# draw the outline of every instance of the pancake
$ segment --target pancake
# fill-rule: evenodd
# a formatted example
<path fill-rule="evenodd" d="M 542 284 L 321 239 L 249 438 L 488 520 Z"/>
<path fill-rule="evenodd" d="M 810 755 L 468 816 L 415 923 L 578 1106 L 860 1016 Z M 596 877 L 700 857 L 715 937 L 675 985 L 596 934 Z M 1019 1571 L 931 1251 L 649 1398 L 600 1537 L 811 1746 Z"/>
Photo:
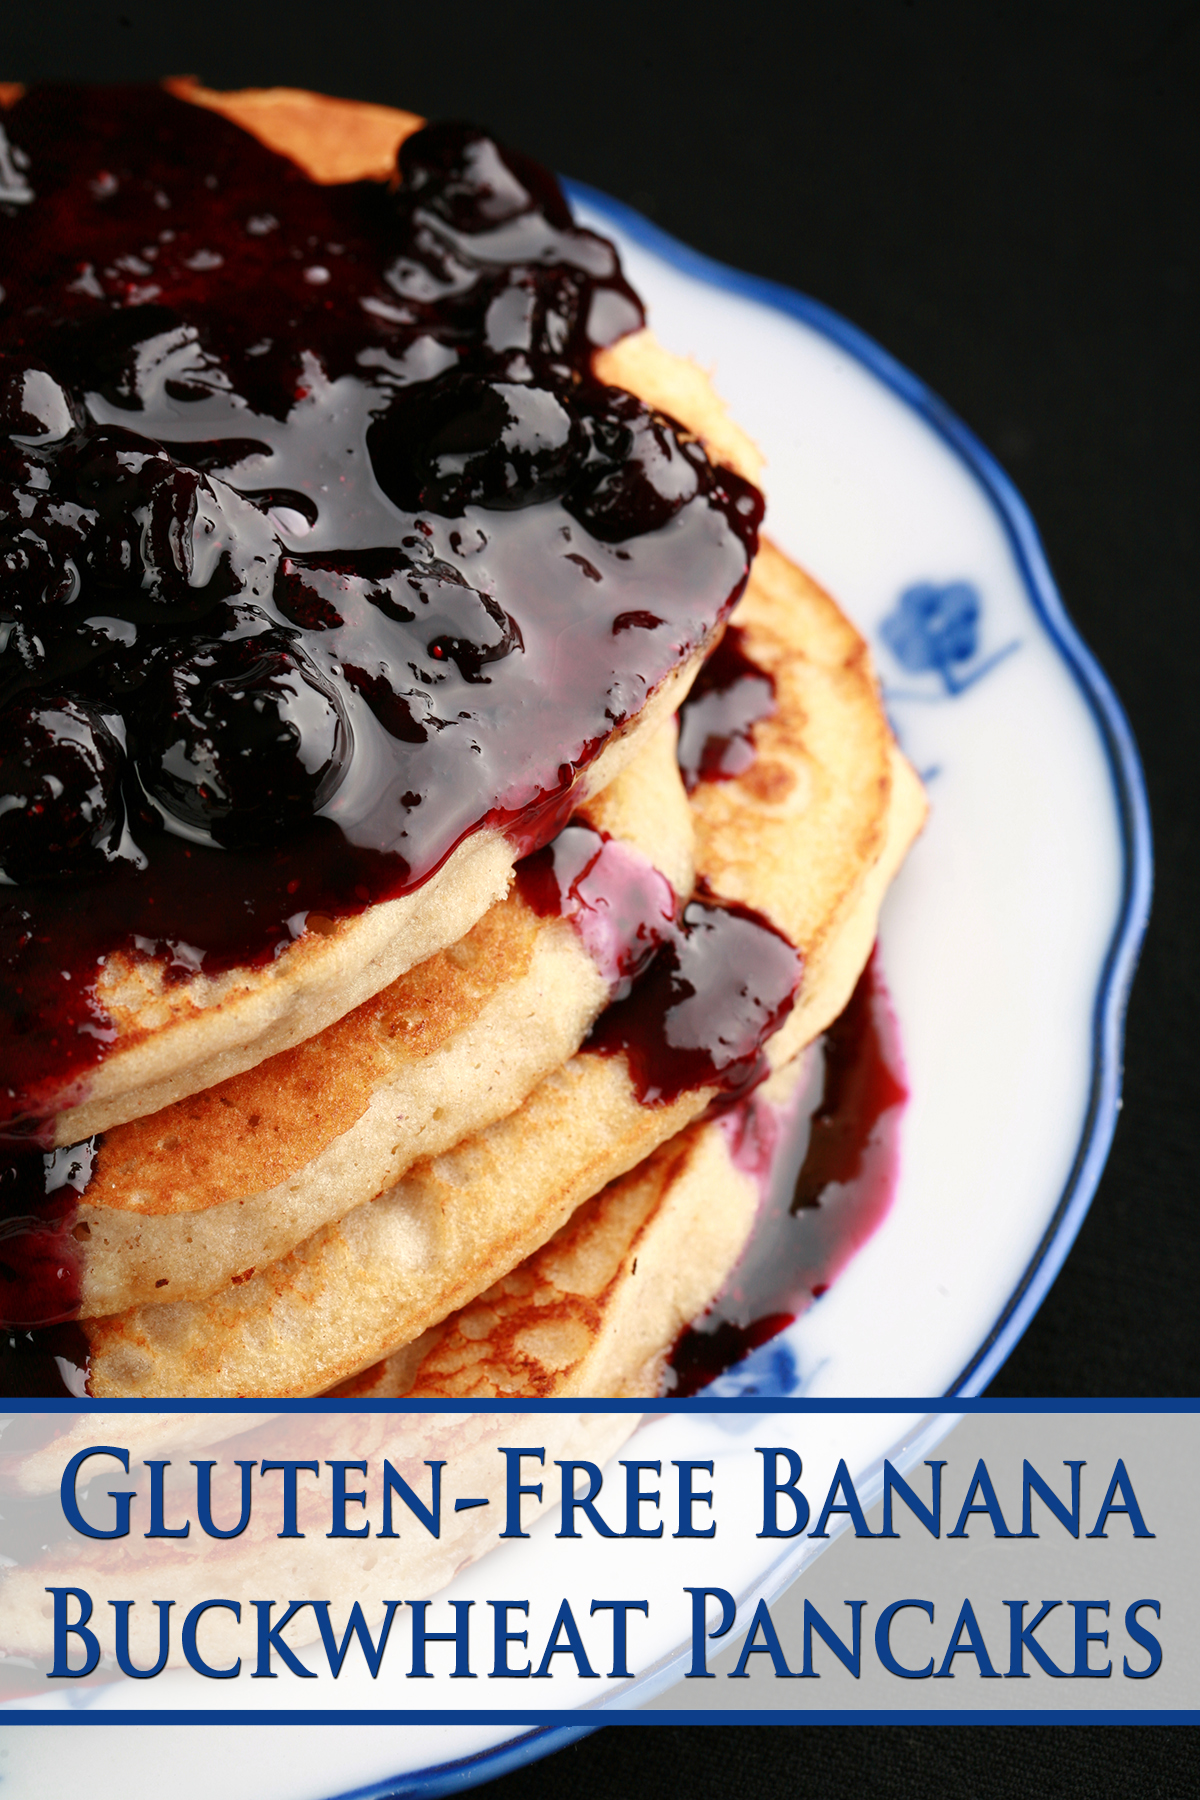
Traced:
<path fill-rule="evenodd" d="M 544 1245 L 585 1201 L 641 1163 L 703 1113 L 717 1096 L 713 1087 L 696 1087 L 659 1106 L 642 1104 L 624 1057 L 583 1051 L 542 1081 L 516 1111 L 444 1155 L 419 1163 L 395 1187 L 314 1234 L 284 1259 L 206 1301 L 150 1306 L 87 1322 L 93 1394 L 105 1398 L 183 1394 L 279 1395 L 321 1392 L 404 1345 L 474 1299 Z M 797 944 L 807 964 L 799 1003 L 767 1049 L 777 1067 L 789 1061 L 843 1009 L 869 952 L 882 896 L 925 817 L 921 786 L 890 738 L 864 645 L 829 598 L 775 550 L 761 554 L 736 619 L 753 660 L 770 669 L 776 684 L 776 712 L 755 727 L 756 757 L 747 770 L 730 782 L 700 784 L 690 803 L 698 828 L 697 875 L 718 892 L 721 879 L 739 882 L 738 901 L 753 906 Z M 706 1300 L 729 1264 L 721 1257 Z"/>
<path fill-rule="evenodd" d="M 435 1156 L 514 1110 L 538 1082 L 574 1054 L 609 995 L 609 982 L 574 929 L 561 918 L 540 918 L 514 890 L 461 939 L 313 1038 L 201 1094 L 104 1134 L 73 1230 L 80 1266 L 83 1318 L 142 1305 L 203 1298 L 285 1255 L 314 1231 L 394 1184 L 418 1157 Z M 675 757 L 673 722 L 649 740 L 637 758 L 578 818 L 600 830 L 640 868 L 664 878 L 663 906 L 692 891 L 692 820 Z"/>
<path fill-rule="evenodd" d="M 264 145 L 295 162 L 314 181 L 323 185 L 367 179 L 385 182 L 394 179 L 398 151 L 404 140 L 426 122 L 416 114 L 367 102 L 346 100 L 290 88 L 252 89 L 224 92 L 208 89 L 193 78 L 167 79 L 162 85 L 178 98 L 218 112 L 257 137 Z"/>
<path fill-rule="evenodd" d="M 177 959 L 146 949 L 108 951 L 95 978 L 95 998 L 112 1031 L 93 1067 L 63 1079 L 55 1092 L 39 1088 L 38 1116 L 56 1145 L 67 1146 L 216 1086 L 311 1038 L 421 964 L 457 943 L 506 895 L 517 851 L 503 834 L 485 825 L 472 831 L 420 887 L 345 917 L 311 908 L 297 938 L 264 963 L 242 963 L 213 974 L 182 968 Z M 191 83 L 168 83 L 176 96 L 217 112 L 294 161 L 319 185 L 385 178 L 394 173 L 396 148 L 423 123 L 414 115 L 279 89 L 218 96 Z M 604 745 L 580 758 L 578 744 L 563 745 L 569 777 L 559 816 L 599 795 L 676 710 L 715 636 L 711 630 L 688 645 L 675 666 L 614 720 Z M 754 449 L 729 421 L 701 374 L 640 337 L 624 377 L 619 358 L 602 375 L 636 393 L 640 380 L 656 395 L 680 387 L 680 421 L 730 469 L 756 469 Z M 21 91 L 11 84 L 3 89 L 3 103 L 15 104 Z"/>
<path fill-rule="evenodd" d="M 548 1242 L 474 1301 L 395 1353 L 332 1391 L 343 1399 L 569 1397 L 577 1395 L 654 1396 L 660 1391 L 665 1355 L 686 1326 L 701 1315 L 723 1286 L 752 1232 L 761 1197 L 757 1176 L 737 1162 L 727 1119 L 692 1124 L 580 1207 Z M 784 1105 L 801 1079 L 804 1059 L 799 1056 L 774 1074 L 752 1100 Z"/>

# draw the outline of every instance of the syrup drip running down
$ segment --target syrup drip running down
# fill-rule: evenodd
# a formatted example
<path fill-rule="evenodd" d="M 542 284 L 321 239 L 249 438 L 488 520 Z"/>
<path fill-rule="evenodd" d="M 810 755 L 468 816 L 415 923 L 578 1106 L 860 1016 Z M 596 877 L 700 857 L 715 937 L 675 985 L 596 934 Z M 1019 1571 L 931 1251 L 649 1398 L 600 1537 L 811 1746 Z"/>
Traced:
<path fill-rule="evenodd" d="M 517 884 L 528 905 L 541 916 L 568 918 L 608 985 L 610 999 L 624 998 L 660 945 L 674 932 L 677 899 L 668 881 L 647 859 L 623 843 L 579 823 L 572 823 L 550 844 L 517 865 Z"/>
<path fill-rule="evenodd" d="M 90 1140 L 54 1151 L 41 1151 L 34 1147 L 0 1162 L 0 1329 L 58 1324 L 77 1315 L 80 1299 L 78 1261 L 72 1231 L 75 1211 L 92 1175 L 96 1140 Z"/>
<path fill-rule="evenodd" d="M 672 1354 L 665 1391 L 675 1398 L 693 1395 L 788 1326 L 820 1297 L 880 1224 L 891 1206 L 898 1176 L 901 1120 L 908 1095 L 897 1028 L 875 951 L 847 1007 L 814 1048 L 810 1089 L 799 1096 L 792 1118 L 779 1122 L 755 1095 L 727 1121 L 743 1133 L 734 1158 L 763 1178 L 764 1200 L 751 1242 L 720 1297 L 703 1318 L 683 1332 Z"/>
<path fill-rule="evenodd" d="M 86 1397 L 90 1350 L 85 1332 L 79 1324 L 71 1322 L 39 1330 L 0 1332 L 0 1395 L 30 1398 L 81 1398 Z"/>
<path fill-rule="evenodd" d="M 802 970 L 797 951 L 764 917 L 740 905 L 691 900 L 676 916 L 663 903 L 664 882 L 647 863 L 585 826 L 572 825 L 551 845 L 521 865 L 518 878 L 525 900 L 543 915 L 569 917 L 590 950 L 598 940 L 614 995 L 582 1046 L 586 1052 L 625 1056 L 639 1101 L 648 1105 L 667 1103 L 688 1089 L 717 1088 L 722 1106 L 730 1106 L 767 1073 L 762 1045 L 790 1013 Z"/>
<path fill-rule="evenodd" d="M 678 761 L 686 790 L 691 794 L 702 781 L 729 780 L 746 771 L 754 760 L 753 726 L 775 712 L 775 688 L 772 676 L 752 661 L 745 648 L 745 635 L 737 625 L 729 625 L 720 643 L 707 659 L 679 712 Z"/>
<path fill-rule="evenodd" d="M 719 1093 L 714 1110 L 731 1105 L 766 1075 L 767 1065 L 762 1046 L 791 1012 L 801 973 L 799 954 L 762 916 L 743 906 L 693 900 L 684 908 L 677 927 L 626 998 L 611 1005 L 600 1015 L 583 1049 L 626 1058 L 637 1096 L 643 1104 L 665 1104 L 688 1090 L 713 1086 Z"/>

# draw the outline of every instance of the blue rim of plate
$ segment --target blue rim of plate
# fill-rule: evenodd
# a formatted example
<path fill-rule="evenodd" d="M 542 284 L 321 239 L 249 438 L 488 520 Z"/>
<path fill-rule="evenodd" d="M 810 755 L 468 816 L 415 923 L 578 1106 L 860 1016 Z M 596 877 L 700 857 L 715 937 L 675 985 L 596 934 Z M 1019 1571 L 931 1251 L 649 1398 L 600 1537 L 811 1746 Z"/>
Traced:
<path fill-rule="evenodd" d="M 567 198 L 607 217 L 629 238 L 679 270 L 710 285 L 784 313 L 838 345 L 916 412 L 956 454 L 982 487 L 1003 524 L 1029 600 L 1091 711 L 1107 757 L 1121 836 L 1122 892 L 1112 939 L 1101 970 L 1092 1012 L 1091 1078 L 1083 1126 L 1070 1173 L 1035 1251 L 986 1338 L 946 1391 L 947 1397 L 978 1395 L 985 1389 L 1023 1334 L 1048 1291 L 1080 1229 L 1108 1155 L 1120 1107 L 1124 1016 L 1152 899 L 1153 861 L 1148 799 L 1139 754 L 1124 711 L 1108 679 L 1072 623 L 1056 587 L 1035 523 L 1019 492 L 988 450 L 937 396 L 869 336 L 823 304 L 774 281 L 735 270 L 681 243 L 630 207 L 583 183 L 564 182 Z M 746 1361 L 767 1360 L 769 1344 Z M 753 1390 L 768 1395 L 768 1384 Z"/>
<path fill-rule="evenodd" d="M 386 1779 L 337 1794 L 331 1800 L 408 1800 L 409 1795 L 424 1800 L 439 1800 L 440 1796 L 457 1793 L 503 1776 L 565 1748 L 598 1730 L 603 1721 L 536 1727 L 494 1748 L 396 1778 Z"/>
<path fill-rule="evenodd" d="M 1124 1016 L 1151 904 L 1153 863 L 1148 797 L 1134 737 L 1112 686 L 1069 618 L 1050 571 L 1037 528 L 1020 494 L 988 450 L 936 395 L 869 336 L 823 304 L 781 284 L 731 268 L 679 241 L 630 207 L 585 184 L 567 180 L 562 183 L 571 205 L 583 204 L 610 220 L 625 236 L 680 271 L 709 285 L 784 313 L 838 345 L 916 412 L 958 456 L 983 488 L 1003 524 L 1030 602 L 1088 705 L 1107 755 L 1121 835 L 1123 879 L 1116 926 L 1102 968 L 1092 1012 L 1091 1080 L 1083 1126 L 1071 1171 L 1037 1248 L 987 1337 L 947 1390 L 947 1397 L 980 1395 L 1019 1341 L 1053 1282 L 1083 1222 L 1108 1155 L 1120 1106 Z M 566 1727 L 543 1727 L 475 1757 L 337 1796 L 336 1800 L 389 1800 L 418 1795 L 427 1800 L 495 1778 L 566 1746 L 601 1726 L 598 1722 Z"/>
<path fill-rule="evenodd" d="M 946 1392 L 948 1397 L 977 1395 L 985 1388 L 1022 1336 L 1059 1270 L 1081 1226 L 1107 1157 L 1119 1110 L 1125 1009 L 1150 908 L 1152 885 L 1151 831 L 1145 782 L 1133 735 L 1113 688 L 1071 622 L 1056 587 L 1032 516 L 1009 478 L 971 431 L 919 380 L 872 339 L 828 307 L 781 284 L 731 268 L 685 245 L 625 204 L 583 183 L 563 181 L 567 198 L 607 217 L 623 234 L 687 276 L 788 315 L 838 345 L 916 412 L 953 450 L 982 486 L 1005 527 L 1025 588 L 1037 614 L 1090 708 L 1108 759 L 1122 838 L 1123 884 L 1117 923 L 1102 969 L 1093 1009 L 1091 1082 L 1083 1128 L 1072 1169 L 1040 1243 L 986 1339 Z M 603 1719 L 536 1727 L 490 1750 L 342 1792 L 330 1800 L 433 1800 L 495 1779 L 562 1749 L 601 1728 Z M 766 1397 L 767 1384 L 753 1390 Z"/>

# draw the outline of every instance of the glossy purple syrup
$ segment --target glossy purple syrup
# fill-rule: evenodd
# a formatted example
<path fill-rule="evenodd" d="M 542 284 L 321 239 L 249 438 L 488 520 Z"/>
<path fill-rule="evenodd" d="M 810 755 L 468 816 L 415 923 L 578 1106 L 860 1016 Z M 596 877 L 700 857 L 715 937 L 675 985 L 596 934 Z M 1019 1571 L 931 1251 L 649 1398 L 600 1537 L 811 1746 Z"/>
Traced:
<path fill-rule="evenodd" d="M 622 843 L 579 823 L 568 825 L 552 842 L 517 865 L 517 885 L 526 902 L 542 916 L 568 918 L 606 981 L 613 999 L 625 995 L 657 949 L 675 930 L 676 898 L 668 881 L 646 858 Z"/>
<path fill-rule="evenodd" d="M 90 1348 L 84 1329 L 77 1323 L 68 1323 L 30 1331 L 0 1330 L 0 1395 L 30 1398 L 84 1398 L 90 1361 Z"/>
<path fill-rule="evenodd" d="M 90 1180 L 95 1156 L 95 1139 L 54 1151 L 42 1151 L 33 1146 L 0 1163 L 0 1330 L 57 1324 L 75 1317 L 79 1306 L 78 1259 L 72 1232 L 76 1207 Z"/>
<path fill-rule="evenodd" d="M 678 926 L 658 951 L 627 997 L 609 1006 L 596 1022 L 583 1049 L 604 1055 L 625 1054 L 638 1099 L 644 1104 L 665 1104 L 689 1089 L 714 1086 L 729 1105 L 761 1079 L 767 1070 L 761 1046 L 791 1012 L 802 968 L 797 951 L 760 915 L 739 905 L 693 900 L 684 908 Z"/>
<path fill-rule="evenodd" d="M 99 962 L 116 949 L 167 956 L 179 974 L 270 960 L 295 938 L 310 913 L 342 916 L 421 884 L 471 831 L 496 824 L 526 853 L 566 823 L 576 774 L 691 649 L 713 632 L 744 585 L 762 508 L 755 489 L 719 470 L 668 420 L 591 378 L 591 353 L 642 322 L 611 246 L 575 226 L 554 178 L 463 125 L 429 127 L 402 146 L 398 182 L 319 186 L 226 120 L 153 89 L 35 88 L 5 116 L 13 176 L 0 197 L 0 873 L 0 1087 L 0 1122 L 10 1135 L 76 1099 L 112 1033 L 93 991 Z"/>
<path fill-rule="evenodd" d="M 701 781 L 728 780 L 744 772 L 754 760 L 753 725 L 775 712 L 775 685 L 772 676 L 755 664 L 745 650 L 744 632 L 731 624 L 714 652 L 709 655 L 679 712 L 678 760 L 686 789 L 691 794 Z"/>
<path fill-rule="evenodd" d="M 793 1119 L 780 1123 L 756 1094 L 728 1120 L 735 1159 L 764 1180 L 765 1200 L 751 1241 L 725 1290 L 701 1321 L 684 1331 L 672 1351 L 668 1391 L 675 1397 L 691 1396 L 794 1321 L 828 1286 L 878 1227 L 891 1205 L 898 1171 L 900 1126 L 907 1095 L 898 1031 L 875 954 L 867 966 L 844 1013 L 820 1039 L 820 1061 L 814 1065 L 814 1091 L 801 1096 Z"/>
<path fill-rule="evenodd" d="M 791 1010 L 801 970 L 798 952 L 760 915 L 737 905 L 694 900 L 677 913 L 669 886 L 647 861 L 583 825 L 572 825 L 552 844 L 518 867 L 518 885 L 528 904 L 544 915 L 569 918 L 609 979 L 614 994 L 583 1045 L 585 1052 L 625 1055 L 639 1100 L 648 1105 L 667 1103 L 687 1089 L 715 1086 L 729 1105 L 765 1074 L 762 1046 Z"/>
<path fill-rule="evenodd" d="M 83 1394 L 89 1355 L 87 1337 L 75 1321 L 80 1305 L 80 1256 L 74 1232 L 78 1204 L 90 1181 L 97 1139 L 56 1150 L 43 1150 L 35 1141 L 7 1146 L 0 1162 L 0 1394 L 33 1397 L 58 1397 Z"/>

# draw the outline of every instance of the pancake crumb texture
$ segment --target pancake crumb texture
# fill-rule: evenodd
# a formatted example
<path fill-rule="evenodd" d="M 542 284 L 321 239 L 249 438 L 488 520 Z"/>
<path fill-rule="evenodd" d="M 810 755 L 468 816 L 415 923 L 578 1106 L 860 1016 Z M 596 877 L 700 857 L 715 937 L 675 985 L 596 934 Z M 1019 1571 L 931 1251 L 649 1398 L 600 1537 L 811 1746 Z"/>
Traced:
<path fill-rule="evenodd" d="M 633 1165 L 704 1109 L 713 1091 L 701 1090 L 660 1108 L 639 1105 L 622 1058 L 579 1055 L 546 1078 L 516 1112 L 439 1158 L 420 1164 L 392 1189 L 306 1240 L 290 1256 L 208 1301 L 153 1306 L 86 1324 L 91 1353 L 91 1389 L 94 1397 L 313 1393 L 333 1385 L 461 1306 L 545 1241 L 596 1188 Z"/>
<path fill-rule="evenodd" d="M 732 1162 L 724 1135 L 716 1124 L 696 1124 L 677 1135 L 633 1170 L 584 1203 L 548 1243 L 470 1304 L 413 1344 L 336 1390 L 343 1397 L 401 1398 L 411 1394 L 451 1398 L 621 1396 L 658 1391 L 662 1352 L 708 1304 L 751 1233 L 759 1197 L 755 1180 Z"/>

